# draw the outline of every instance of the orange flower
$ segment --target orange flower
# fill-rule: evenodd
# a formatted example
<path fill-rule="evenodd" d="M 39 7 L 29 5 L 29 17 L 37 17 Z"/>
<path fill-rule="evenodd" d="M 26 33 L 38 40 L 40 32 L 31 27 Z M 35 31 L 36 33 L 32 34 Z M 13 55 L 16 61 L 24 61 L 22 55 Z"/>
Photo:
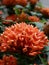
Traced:
<path fill-rule="evenodd" d="M 4 55 L 1 61 L 1 58 L 0 61 L 0 65 L 17 65 L 17 59 L 12 55 L 8 56 Z M 12 61 L 11 62 L 11 60 L 12 60 Z"/>
<path fill-rule="evenodd" d="M 10 20 L 15 22 L 17 20 L 17 16 L 14 14 L 7 16 L 5 20 Z M 10 24 L 12 22 L 4 21 L 3 20 L 3 24 Z"/>
<path fill-rule="evenodd" d="M 36 16 L 29 16 L 28 19 L 29 21 L 34 22 L 39 22 L 41 20 Z"/>
<path fill-rule="evenodd" d="M 22 52 L 28 55 L 33 56 L 34 56 L 41 53 L 41 49 L 42 51 L 43 49 L 47 44 L 48 40 L 43 31 L 42 33 L 40 30 L 39 31 L 37 27 L 33 27 L 32 25 L 28 24 L 28 25 L 25 23 L 20 23 L 18 24 L 19 23 L 15 24 L 15 25 L 5 29 L 5 32 L 4 30 L 3 34 L 0 35 L 0 52 L 3 52 L 8 50 L 8 51 L 20 53 Z"/>
<path fill-rule="evenodd" d="M 16 4 L 23 5 L 21 6 L 26 6 L 27 4 L 27 0 L 22 0 L 24 1 L 20 0 L 16 0 Z"/>
<path fill-rule="evenodd" d="M 3 0 L 2 3 L 7 6 L 12 6 L 16 5 L 16 0 Z"/>
<path fill-rule="evenodd" d="M 19 16 L 18 15 L 19 19 L 21 22 L 26 20 L 28 17 L 29 16 L 25 13 L 23 11 Z"/>
<path fill-rule="evenodd" d="M 49 8 L 42 8 L 41 11 L 41 13 L 47 17 L 48 15 L 49 17 Z"/>
<path fill-rule="evenodd" d="M 11 15 L 6 17 L 6 20 L 11 20 L 16 21 L 17 17 L 15 14 L 13 14 Z"/>
<path fill-rule="evenodd" d="M 37 0 L 30 0 L 30 3 L 34 5 L 35 4 L 39 1 Z"/>

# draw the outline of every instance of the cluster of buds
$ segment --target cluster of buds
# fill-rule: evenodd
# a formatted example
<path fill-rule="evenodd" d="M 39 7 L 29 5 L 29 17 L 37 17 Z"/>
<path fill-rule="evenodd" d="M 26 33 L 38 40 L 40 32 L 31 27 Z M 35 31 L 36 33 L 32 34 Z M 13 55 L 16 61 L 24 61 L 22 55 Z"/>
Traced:
<path fill-rule="evenodd" d="M 36 16 L 29 16 L 28 19 L 29 21 L 34 22 L 39 22 L 41 20 Z"/>
<path fill-rule="evenodd" d="M 34 56 L 41 53 L 41 49 L 42 51 L 47 44 L 48 40 L 43 31 L 42 33 L 40 30 L 39 31 L 37 27 L 33 27 L 33 26 L 29 24 L 27 25 L 28 24 L 21 22 L 23 23 L 18 24 L 18 23 L 13 26 L 13 25 L 10 27 L 5 29 L 5 32 L 4 30 L 3 34 L 0 35 L 0 52 L 10 51 L 13 52 L 21 53 L 21 52 L 27 55 Z"/>
<path fill-rule="evenodd" d="M 17 59 L 12 55 L 8 56 L 4 55 L 2 59 L 0 59 L 0 65 L 17 65 Z"/>

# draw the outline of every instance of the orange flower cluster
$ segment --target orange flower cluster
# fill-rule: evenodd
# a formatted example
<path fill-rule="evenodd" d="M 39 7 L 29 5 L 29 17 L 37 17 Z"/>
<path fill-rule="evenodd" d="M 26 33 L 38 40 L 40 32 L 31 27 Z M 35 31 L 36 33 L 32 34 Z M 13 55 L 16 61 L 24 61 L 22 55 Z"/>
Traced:
<path fill-rule="evenodd" d="M 17 16 L 14 14 L 7 16 L 5 20 L 10 20 L 15 22 L 17 20 Z M 3 20 L 3 24 L 10 24 L 12 22 L 4 21 Z"/>
<path fill-rule="evenodd" d="M 30 3 L 34 5 L 35 4 L 40 0 L 30 0 Z"/>
<path fill-rule="evenodd" d="M 21 6 L 26 6 L 28 1 L 26 0 L 21 1 L 23 0 L 16 0 L 16 4 L 23 5 Z"/>
<path fill-rule="evenodd" d="M 8 56 L 4 55 L 1 61 L 1 58 L 0 61 L 0 65 L 17 65 L 17 59 L 12 55 Z"/>
<path fill-rule="evenodd" d="M 26 13 L 22 12 L 18 17 L 21 22 L 27 20 L 28 16 Z"/>
<path fill-rule="evenodd" d="M 28 0 L 22 0 L 24 1 L 20 0 L 3 0 L 3 4 L 7 6 L 13 6 L 17 4 L 19 5 L 26 6 L 28 2 Z M 37 0 L 29 0 L 30 3 L 34 5 L 35 4 L 39 1 Z"/>
<path fill-rule="evenodd" d="M 6 20 L 11 20 L 16 21 L 17 17 L 15 14 L 13 14 L 11 15 L 6 17 Z"/>
<path fill-rule="evenodd" d="M 18 16 L 18 17 L 21 22 L 27 20 L 31 21 L 32 22 L 39 22 L 40 21 L 39 17 L 35 16 L 30 16 L 23 12 Z"/>
<path fill-rule="evenodd" d="M 12 6 L 16 5 L 16 0 L 3 0 L 2 3 L 7 6 Z"/>
<path fill-rule="evenodd" d="M 4 30 L 3 34 L 0 35 L 0 52 L 3 52 L 8 50 L 8 51 L 20 53 L 22 52 L 26 54 L 27 55 L 34 56 L 41 53 L 41 49 L 42 51 L 43 49 L 47 44 L 48 40 L 44 33 L 39 30 L 38 29 L 37 27 L 33 27 L 33 26 L 29 24 L 27 25 L 28 24 L 21 22 L 23 23 L 19 23 L 18 25 L 18 23 L 13 26 L 13 25 L 10 27 L 5 29 L 5 32 Z"/>
<path fill-rule="evenodd" d="M 46 16 L 49 16 L 49 8 L 42 8 L 41 11 L 42 14 Z"/>
<path fill-rule="evenodd" d="M 34 22 L 39 22 L 41 20 L 36 16 L 29 16 L 28 19 L 29 21 Z"/>
<path fill-rule="evenodd" d="M 20 0 L 3 0 L 3 4 L 7 6 L 13 6 L 17 4 L 24 6 L 28 5 L 27 4 L 27 0 L 22 0 L 24 1 Z"/>

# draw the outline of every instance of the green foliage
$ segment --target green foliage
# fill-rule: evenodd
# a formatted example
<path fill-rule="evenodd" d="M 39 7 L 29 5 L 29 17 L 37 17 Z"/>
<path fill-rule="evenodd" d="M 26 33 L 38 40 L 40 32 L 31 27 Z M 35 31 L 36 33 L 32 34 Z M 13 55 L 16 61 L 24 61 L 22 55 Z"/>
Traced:
<path fill-rule="evenodd" d="M 29 22 L 29 24 L 31 24 L 35 26 L 41 30 L 43 30 L 43 28 L 44 24 L 39 22 Z"/>
<path fill-rule="evenodd" d="M 46 23 L 48 21 L 44 18 L 43 18 L 39 21 L 42 23 Z"/>
<path fill-rule="evenodd" d="M 14 7 L 15 14 L 18 15 L 22 12 L 19 11 L 23 9 L 23 7 L 22 6 L 18 5 Z"/>
<path fill-rule="evenodd" d="M 40 14 L 42 13 L 36 12 L 31 11 L 31 13 L 30 11 L 31 15 L 41 17 L 44 15 Z"/>
<path fill-rule="evenodd" d="M 42 50 L 42 54 L 43 53 L 47 54 L 49 51 L 49 46 L 45 46 L 44 50 Z"/>
<path fill-rule="evenodd" d="M 2 23 L 2 20 L 0 16 L 0 33 L 2 33 L 3 32 L 5 27 Z"/>
<path fill-rule="evenodd" d="M 43 65 L 48 65 L 47 62 L 47 60 L 39 55 L 38 55 Z"/>

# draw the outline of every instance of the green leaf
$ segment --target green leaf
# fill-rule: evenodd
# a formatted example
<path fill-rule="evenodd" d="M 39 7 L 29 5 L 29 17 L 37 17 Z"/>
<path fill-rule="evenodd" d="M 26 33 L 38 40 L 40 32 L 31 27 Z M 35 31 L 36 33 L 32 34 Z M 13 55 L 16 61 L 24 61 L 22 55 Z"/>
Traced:
<path fill-rule="evenodd" d="M 29 23 L 34 25 L 41 30 L 43 30 L 43 28 L 44 24 L 39 22 L 31 22 Z"/>
<path fill-rule="evenodd" d="M 43 49 L 42 53 L 46 53 L 46 55 L 49 51 L 49 46 L 45 46 L 44 51 Z"/>
<path fill-rule="evenodd" d="M 18 8 L 15 9 L 15 14 L 18 15 L 20 14 L 20 12 Z"/>
<path fill-rule="evenodd" d="M 25 8 L 24 7 L 20 5 L 16 5 L 15 8 L 21 9 Z"/>
<path fill-rule="evenodd" d="M 4 26 L 2 23 L 2 18 L 0 16 L 0 33 L 2 33 L 3 32 L 5 27 Z"/>
<path fill-rule="evenodd" d="M 30 11 L 31 15 L 42 17 L 43 15 L 40 13 L 31 11 L 31 13 Z"/>
<path fill-rule="evenodd" d="M 20 13 L 20 9 L 18 7 L 14 7 L 15 13 L 17 15 L 21 14 Z"/>
<path fill-rule="evenodd" d="M 25 8 L 29 10 L 31 9 L 30 3 L 29 2 Z"/>
<path fill-rule="evenodd" d="M 38 55 L 43 65 L 47 65 L 47 60 L 44 58 L 43 58 L 39 55 Z"/>
<path fill-rule="evenodd" d="M 42 23 L 46 23 L 47 21 L 47 20 L 43 18 L 39 21 Z"/>

